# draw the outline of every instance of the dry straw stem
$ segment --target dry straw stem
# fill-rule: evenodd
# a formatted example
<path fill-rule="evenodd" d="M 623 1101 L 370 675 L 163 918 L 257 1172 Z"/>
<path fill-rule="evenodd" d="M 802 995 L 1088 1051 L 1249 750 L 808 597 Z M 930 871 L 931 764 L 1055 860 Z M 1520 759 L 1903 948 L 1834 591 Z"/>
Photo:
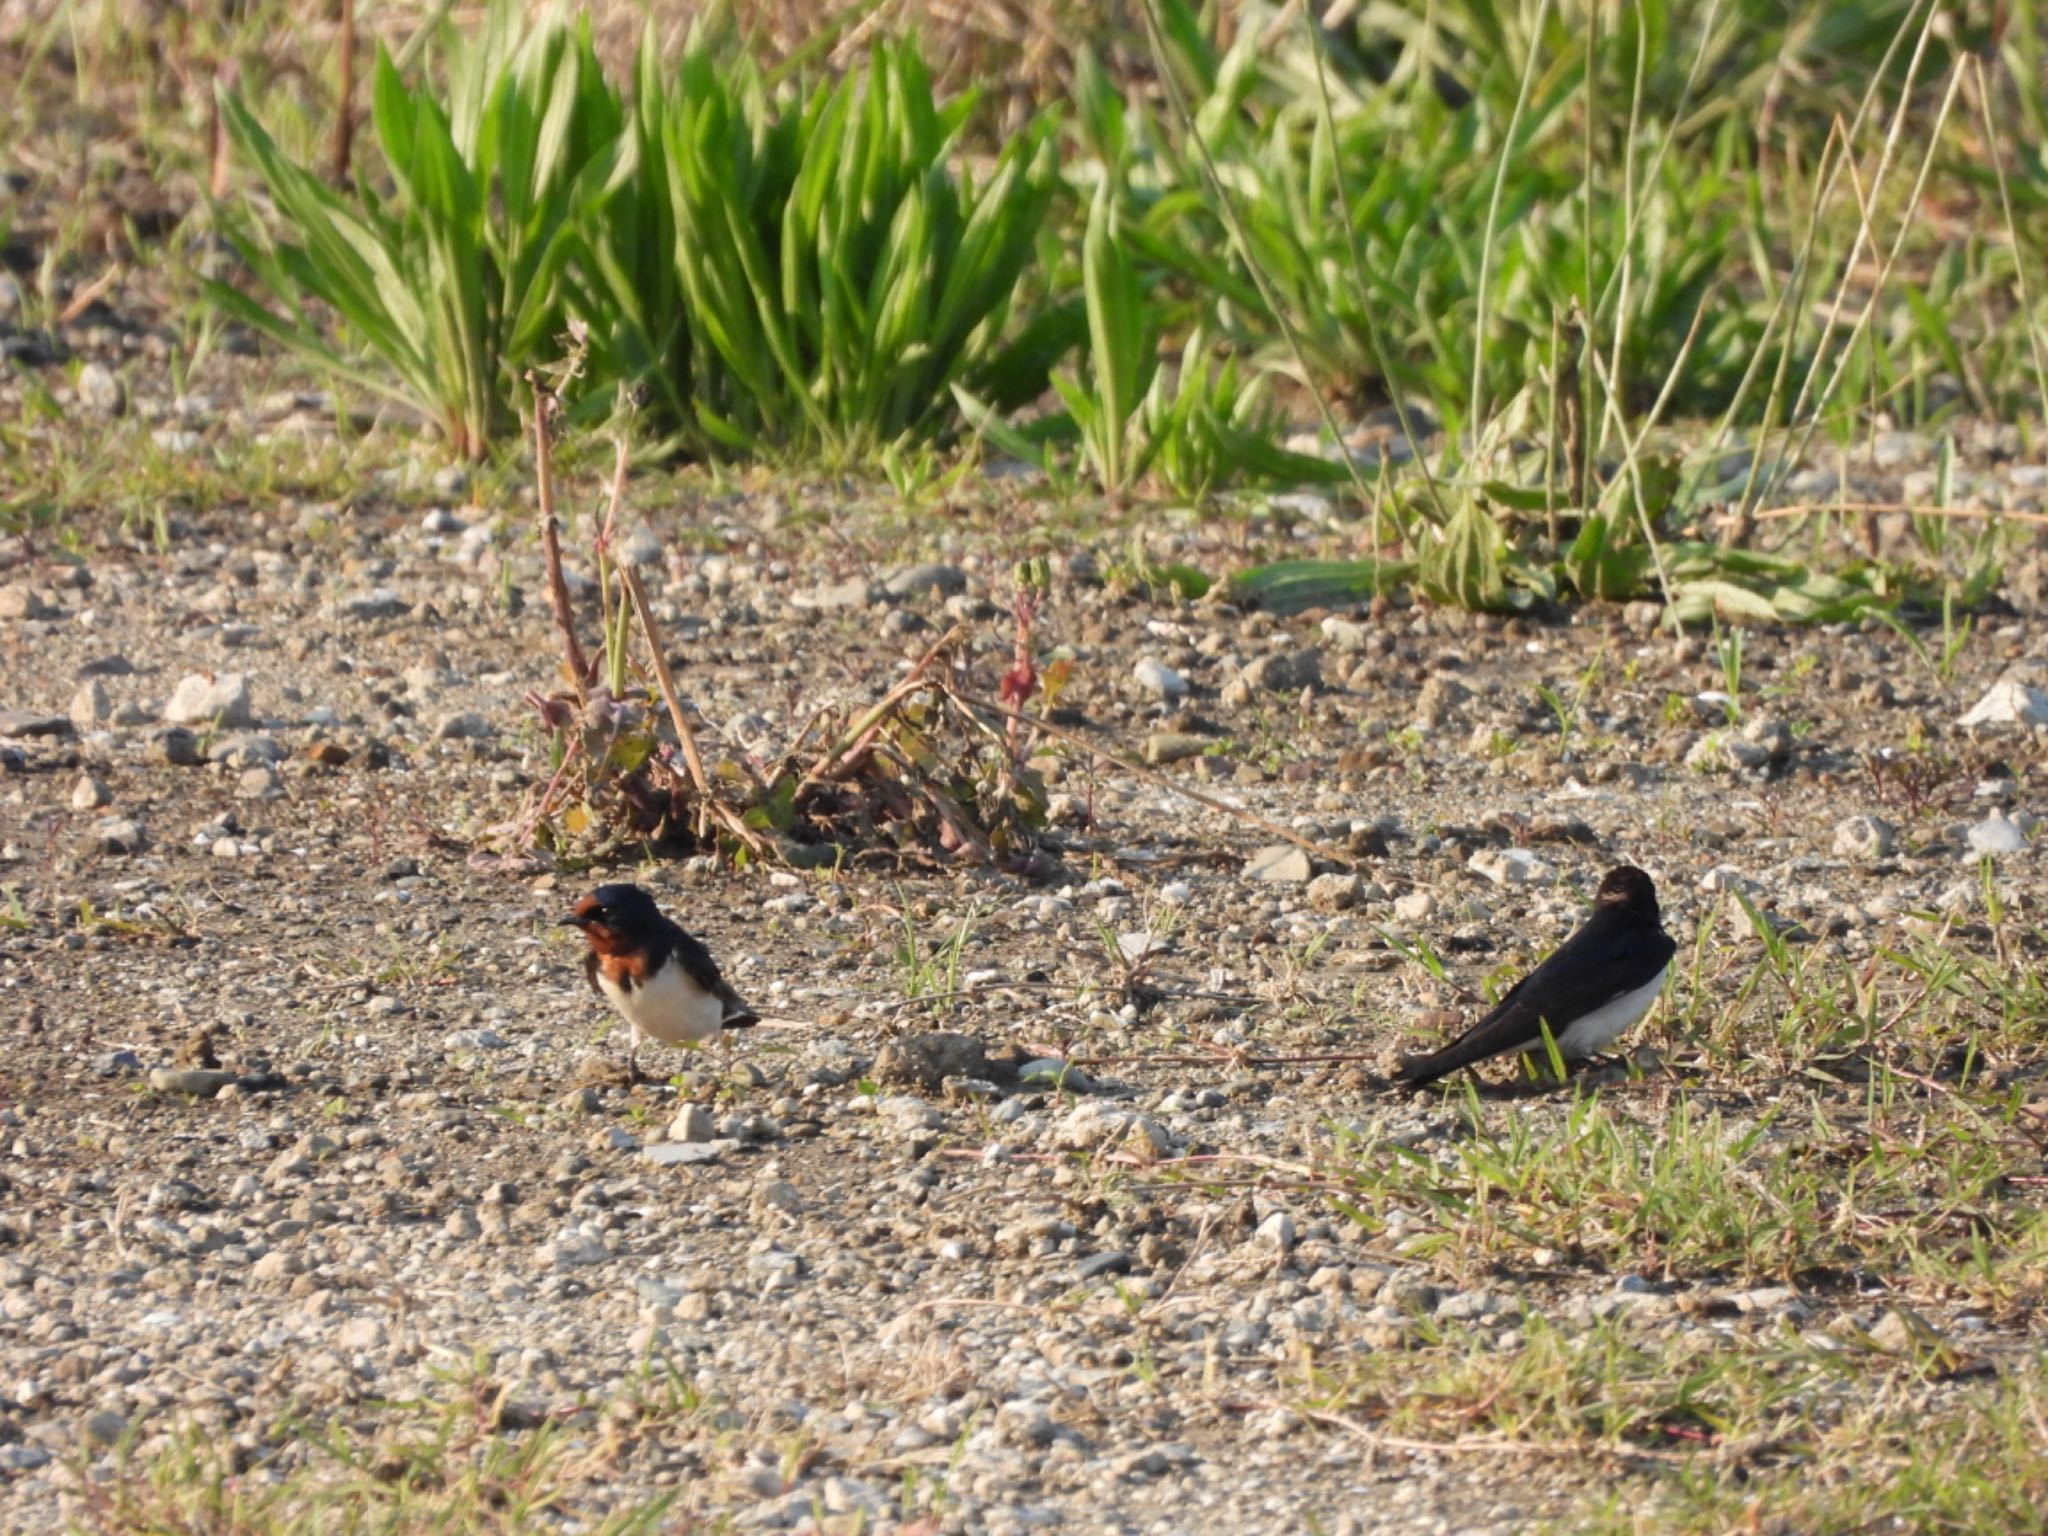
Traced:
<path fill-rule="evenodd" d="M 1887 502 L 1842 501 L 1822 503 L 1802 503 L 1757 511 L 1750 515 L 1757 520 L 1787 519 L 1835 513 L 1858 514 L 1905 514 L 1917 517 L 1935 517 L 1966 520 L 2007 520 L 2020 523 L 2048 526 L 2048 514 L 2015 510 L 1955 507 Z"/>
<path fill-rule="evenodd" d="M 1996 177 L 2004 226 L 2013 257 L 2015 282 L 2020 312 L 2025 318 L 2037 386 L 2042 400 L 2048 401 L 2048 360 L 2044 360 L 2043 338 L 2030 295 L 2026 275 L 2027 249 L 2019 239 L 2005 168 L 2005 153 L 1991 109 L 1990 92 L 1981 57 L 1971 56 L 1969 62 L 1974 70 L 1977 99 L 1983 121 L 1989 158 Z"/>
<path fill-rule="evenodd" d="M 681 706 L 670 666 L 636 568 L 621 562 L 616 565 L 648 640 L 658 683 L 676 731 L 693 787 L 707 799 L 712 793 L 693 730 Z M 608 549 L 615 532 L 631 457 L 630 442 L 622 434 L 618 439 L 614 470 L 609 490 L 607 516 L 599 540 Z M 740 764 L 760 790 L 766 788 L 750 764 L 741 759 Z"/>
<path fill-rule="evenodd" d="M 839 781 L 856 772 L 874 747 L 884 725 L 909 698 L 927 686 L 927 671 L 968 636 L 968 626 L 957 623 L 932 645 L 904 676 L 841 737 L 841 745 L 820 758 L 806 774 L 796 790 L 799 796 L 815 785 Z M 951 692 L 940 683 L 941 691 Z"/>
<path fill-rule="evenodd" d="M 551 439 L 547 420 L 556 406 L 556 398 L 531 369 L 524 375 L 534 394 L 533 422 L 539 526 L 553 614 L 564 638 L 565 654 L 573 685 L 580 699 L 593 676 L 576 630 L 571 601 L 561 560 L 560 527 L 555 509 L 551 465 Z"/>
<path fill-rule="evenodd" d="M 1371 303 L 1361 309 L 1369 345 L 1395 411 L 1400 432 L 1410 446 L 1423 477 L 1430 502 L 1442 519 L 1449 516 L 1409 408 L 1405 392 L 1389 362 Z M 1329 92 L 1324 39 L 1306 3 L 1300 5 L 1299 14 L 1305 40 L 1315 66 L 1320 125 L 1334 151 L 1339 139 Z M 1333 184 L 1345 233 L 1352 278 L 1362 292 L 1368 288 L 1365 261 L 1339 156 L 1333 156 Z M 1373 510 L 1372 530 L 1376 556 L 1380 540 L 1380 513 L 1390 480 L 1386 444 L 1381 443 L 1379 474 L 1370 497 L 1365 496 L 1361 474 L 1347 450 L 1353 481 Z M 1306 378 L 1308 365 L 1297 338 L 1289 335 L 1289 343 Z M 1326 427 L 1335 428 L 1334 414 L 1316 390 Z M 1203 147 L 1204 163 L 1213 178 L 1212 190 L 1221 197 L 1223 190 Z M 1339 23 L 1327 16 L 1322 26 L 1333 28 Z M 1241 234 L 1233 224 L 1233 233 L 1247 253 Z M 1376 596 L 1380 590 L 1377 566 L 1374 573 Z"/>
<path fill-rule="evenodd" d="M 657 681 L 680 744 L 688 778 L 696 797 L 697 837 L 701 842 L 713 821 L 757 858 L 767 851 L 763 840 L 738 812 L 713 793 L 693 730 L 682 707 L 658 628 L 636 569 L 628 562 L 615 565 L 647 640 Z M 525 376 L 534 393 L 534 430 L 540 531 L 554 617 L 563 635 L 567 665 L 579 698 L 584 697 L 595 673 L 578 636 L 562 561 L 554 494 L 548 417 L 556 405 L 555 397 L 530 370 Z M 610 505 L 599 539 L 608 538 L 616 523 L 628 460 L 628 447 L 621 438 L 610 489 Z"/>
<path fill-rule="evenodd" d="M 1625 463 L 1635 501 L 1638 522 L 1651 555 L 1674 635 L 1680 627 L 1676 607 L 1671 601 L 1674 591 L 1651 520 L 1641 479 L 1640 456 L 1643 444 L 1665 411 L 1717 289 L 1716 283 L 1703 295 L 1685 339 L 1650 413 L 1633 435 L 1621 415 L 1616 393 L 1616 381 L 1593 344 L 1589 320 L 1580 317 L 1587 343 L 1587 354 L 1603 388 L 1604 419 L 1615 427 L 1623 446 Z"/>
<path fill-rule="evenodd" d="M 1825 174 L 1819 175 L 1800 248 L 1794 260 L 1790 281 L 1781 284 L 1763 332 L 1766 338 L 1800 309 L 1813 275 L 1812 260 L 1821 232 L 1823 216 L 1853 156 L 1855 141 L 1878 102 L 1881 86 L 1920 13 L 1919 0 L 1915 0 L 1873 72 L 1852 116 L 1845 124 L 1838 115 L 1832 122 L 1818 162 Z M 1738 410 L 1760 373 L 1767 349 L 1760 345 L 1754 352 L 1735 391 L 1702 451 L 1716 450 L 1728 441 Z M 1788 344 L 1777 348 L 1777 362 L 1763 412 L 1765 420 L 1775 420 L 1790 371 L 1793 348 Z M 1765 482 L 1761 478 L 1768 434 L 1758 433 L 1740 501 L 1743 507 L 1753 507 Z M 1837 316 L 1832 311 L 1815 356 L 1824 351 Z M 1861 240 L 1844 267 L 1845 273 L 1857 267 Z M 1922 44 L 1935 14 L 1930 9 L 1921 34 Z M 1759 174 L 1768 182 L 1767 162 L 1760 162 Z M 1768 145 L 1768 134 L 1759 134 L 1759 145 Z M 1770 118 L 1774 107 L 1766 101 L 1765 118 Z M 1919 51 L 1916 47 L 1914 73 L 1917 77 Z M 1904 90 L 1910 95 L 1911 79 Z"/>
<path fill-rule="evenodd" d="M 629 596 L 647 642 L 655 675 L 683 756 L 688 777 L 697 798 L 698 836 L 701 841 L 711 819 L 758 858 L 766 849 L 762 838 L 734 809 L 714 794 L 692 726 L 683 708 L 657 624 L 636 567 L 627 560 L 614 563 Z M 615 524 L 629 456 L 627 442 L 620 437 L 606 525 L 607 533 Z"/>
<path fill-rule="evenodd" d="M 1849 289 L 1846 282 L 1836 288 L 1815 350 L 1816 366 L 1808 370 L 1787 419 L 1798 434 L 1796 441 L 1788 434 L 1764 483 L 1775 483 L 1788 464 L 1803 456 L 1847 369 L 1849 359 L 1866 331 L 1914 222 L 1903 217 L 1889 250 L 1810 413 L 1806 413 L 1809 396 L 1821 371 L 1818 365 L 1838 327 Z M 1881 244 L 1873 223 L 1874 210 L 1895 162 L 1923 60 L 1943 7 L 1931 5 L 1917 38 L 1874 174 L 1867 193 L 1853 161 L 1853 130 L 1843 133 L 1845 163 L 1858 213 L 1857 233 L 1843 271 L 1854 271 L 1864 259 L 1866 244 L 1874 249 Z M 1931 130 L 1907 207 L 1921 207 L 1925 184 L 1965 71 L 1957 65 Z M 1760 434 L 1752 474 L 1766 438 Z"/>
<path fill-rule="evenodd" d="M 1502 1436 L 1468 1436 L 1444 1442 L 1385 1434 L 1349 1416 L 1274 1399 L 1262 1399 L 1252 1403 L 1225 1406 L 1273 1409 L 1294 1413 L 1317 1424 L 1342 1431 L 1375 1450 L 1389 1450 L 1421 1455 L 1516 1455 L 1582 1461 L 1595 1458 L 1624 1463 L 1635 1459 L 1684 1464 L 1698 1453 L 1665 1451 L 1640 1446 L 1614 1447 L 1594 1442 L 1517 1440 Z"/>
<path fill-rule="evenodd" d="M 1469 431 L 1476 443 L 1485 423 L 1484 374 L 1483 367 L 1487 335 L 1489 281 L 1508 170 L 1531 92 L 1541 50 L 1532 41 L 1525 60 L 1517 96 L 1505 131 L 1493 182 L 1481 246 L 1480 269 L 1476 291 L 1477 313 L 1475 324 L 1468 416 Z M 1531 37 L 1539 37 L 1549 16 L 1550 0 L 1541 0 Z M 1640 48 L 1638 54 L 1638 86 L 1642 55 Z"/>
<path fill-rule="evenodd" d="M 74 322 L 126 275 L 119 261 L 111 264 L 99 277 L 80 286 L 58 316 L 58 325 L 67 325 Z"/>
<path fill-rule="evenodd" d="M 1356 860 L 1350 855 L 1303 836 L 1244 807 L 1233 805 L 1188 787 L 1135 760 L 1113 752 L 1086 737 L 1037 716 L 1028 715 L 993 700 L 983 699 L 941 684 L 943 691 L 958 705 L 967 710 L 985 710 L 1022 723 L 1087 751 L 1127 772 L 1206 807 L 1251 824 L 1319 858 L 1350 868 L 1356 866 Z"/>
<path fill-rule="evenodd" d="M 1143 1052 L 1081 1055 L 1067 1058 L 1068 1066 L 1093 1066 L 1117 1063 L 1138 1062 L 1150 1065 L 1182 1065 L 1227 1066 L 1248 1069 L 1294 1065 L 1315 1065 L 1377 1062 L 1383 1053 L 1350 1052 L 1278 1055 L 1254 1054 L 1242 1049 L 1220 1047 L 1209 1053 L 1182 1053 L 1156 1054 Z"/>
<path fill-rule="evenodd" d="M 967 999 L 1022 992 L 1080 997 L 1103 990 L 1093 983 L 1018 980 L 977 984 L 882 1001 L 879 1005 L 895 1013 L 954 1004 Z M 1145 983 L 1147 994 L 1163 999 L 1220 1001 L 1248 1006 L 1261 1000 L 1253 994 L 1225 992 L 1185 987 L 1157 986 Z M 1187 1062 L 1213 1065 L 1221 1058 L 1214 1056 L 1184 1057 Z M 1119 1059 L 1172 1061 L 1184 1058 L 1158 1058 L 1140 1055 Z M 1048 1050 L 1039 1054 L 1058 1055 L 1058 1051 Z"/>

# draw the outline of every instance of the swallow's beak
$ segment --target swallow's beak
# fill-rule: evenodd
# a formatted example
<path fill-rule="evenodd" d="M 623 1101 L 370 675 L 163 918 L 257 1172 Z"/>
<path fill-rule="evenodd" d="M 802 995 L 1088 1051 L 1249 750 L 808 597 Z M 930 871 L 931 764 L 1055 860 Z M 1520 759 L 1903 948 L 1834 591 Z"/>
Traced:
<path fill-rule="evenodd" d="M 555 926 L 567 926 L 580 927 L 584 925 L 585 919 L 573 912 L 558 919 Z"/>

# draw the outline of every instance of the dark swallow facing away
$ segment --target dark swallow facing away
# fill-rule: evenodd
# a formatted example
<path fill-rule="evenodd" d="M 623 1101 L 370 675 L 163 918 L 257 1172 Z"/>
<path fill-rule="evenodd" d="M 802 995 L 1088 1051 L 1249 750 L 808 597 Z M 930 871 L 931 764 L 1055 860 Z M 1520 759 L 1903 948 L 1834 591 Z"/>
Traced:
<path fill-rule="evenodd" d="M 1646 1014 L 1662 989 L 1677 944 L 1662 928 L 1654 883 L 1644 871 L 1624 864 L 1608 871 L 1601 881 L 1591 915 L 1558 949 L 1508 991 L 1488 1013 L 1451 1044 L 1406 1066 L 1393 1080 L 1403 1086 L 1422 1087 L 1462 1068 L 1502 1055 L 1541 1051 L 1545 1024 L 1565 1060 L 1581 1060 L 1597 1054 Z"/>
<path fill-rule="evenodd" d="M 592 985 L 630 1025 L 632 1034 L 627 1071 L 638 1079 L 637 1050 L 643 1038 L 673 1045 L 701 1046 L 721 1037 L 725 1032 L 755 1025 L 759 1018 L 726 982 L 706 946 L 663 914 L 647 891 L 632 884 L 607 884 L 580 899 L 560 924 L 579 927 L 587 943 L 586 972 Z"/>

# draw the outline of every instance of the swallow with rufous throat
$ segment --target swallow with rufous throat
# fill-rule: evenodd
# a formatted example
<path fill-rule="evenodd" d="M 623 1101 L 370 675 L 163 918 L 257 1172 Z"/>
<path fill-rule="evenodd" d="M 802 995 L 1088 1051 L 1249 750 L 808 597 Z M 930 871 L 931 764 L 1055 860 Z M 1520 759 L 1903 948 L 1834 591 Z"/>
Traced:
<path fill-rule="evenodd" d="M 637 1050 L 645 1038 L 674 1046 L 697 1047 L 758 1022 L 758 1017 L 725 980 L 706 946 L 662 913 L 650 894 L 634 884 L 604 884 L 580 899 L 559 924 L 580 928 L 588 948 L 585 964 L 590 983 L 630 1026 L 632 1038 L 627 1064 L 629 1077 L 638 1082 Z"/>
<path fill-rule="evenodd" d="M 1646 872 L 1625 864 L 1608 871 L 1601 880 L 1590 916 L 1552 955 L 1516 983 L 1485 1016 L 1449 1045 L 1409 1063 L 1393 1080 L 1401 1086 L 1422 1087 L 1462 1068 L 1502 1055 L 1542 1051 L 1545 1026 L 1565 1061 L 1594 1057 L 1646 1014 L 1662 990 L 1677 944 L 1663 929 L 1654 883 Z"/>

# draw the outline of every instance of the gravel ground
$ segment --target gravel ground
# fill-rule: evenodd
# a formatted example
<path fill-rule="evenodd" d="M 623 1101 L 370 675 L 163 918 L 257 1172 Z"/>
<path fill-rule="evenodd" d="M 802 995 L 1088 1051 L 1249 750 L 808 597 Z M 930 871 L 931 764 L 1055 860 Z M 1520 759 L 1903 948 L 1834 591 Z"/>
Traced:
<path fill-rule="evenodd" d="M 2027 678 L 2048 652 L 2022 562 L 1946 679 L 1882 626 L 1748 636 L 1735 725 L 1713 644 L 1655 633 L 1653 608 L 1509 622 L 1398 607 L 1293 618 L 1138 600 L 1111 580 L 1124 534 L 1067 541 L 1040 640 L 1074 659 L 1061 718 L 1108 749 L 1158 764 L 1149 778 L 1072 749 L 1051 753 L 1059 870 L 1044 882 L 866 858 L 834 872 L 734 874 L 695 860 L 607 870 L 649 884 L 773 1021 L 722 1060 L 650 1052 L 682 1085 L 624 1090 L 613 1071 L 624 1045 L 554 918 L 595 878 L 507 855 L 491 838 L 550 769 L 524 693 L 554 686 L 556 648 L 520 493 L 500 521 L 401 475 L 347 505 L 293 500 L 78 529 L 67 547 L 13 543 L 0 586 L 0 1012 L 15 1046 L 0 1075 L 0 1507 L 10 1529 L 117 1528 L 112 1494 L 200 1428 L 263 1478 L 318 1464 L 307 1426 L 400 1434 L 411 1402 L 483 1404 L 490 1432 L 560 1431 L 579 1456 L 559 1528 L 581 1529 L 655 1494 L 736 1530 L 1519 1531 L 1661 1470 L 1667 1450 L 1605 1447 L 1505 1479 L 1487 1443 L 1378 1435 L 1355 1394 L 1326 1414 L 1317 1376 L 1428 1346 L 1445 1329 L 1510 1356 L 1540 1327 L 1572 1335 L 1622 1319 L 1646 1341 L 1880 1325 L 1895 1294 L 1933 1331 L 1997 1360 L 2038 1349 L 2036 1296 L 2004 1307 L 1851 1269 L 1768 1276 L 1733 1265 L 1626 1269 L 1539 1245 L 1512 1264 L 1417 1243 L 1442 1213 L 1393 1199 L 1362 1210 L 1345 1171 L 1450 1158 L 1474 1133 L 1462 1095 L 1390 1093 L 1381 1074 L 1570 931 L 1603 868 L 1627 858 L 1658 876 L 1683 967 L 1622 1068 L 1595 1070 L 1600 1116 L 1655 1132 L 1682 1102 L 1755 1127 L 1783 1088 L 1798 1114 L 1860 1106 L 1865 1088 L 1815 1041 L 1783 1041 L 1742 894 L 1833 984 L 1926 937 L 2021 965 L 2044 890 L 2034 837 L 2042 727 L 1957 721 L 2002 679 Z M 1014 521 L 997 511 L 935 534 L 839 487 L 776 488 L 654 505 L 632 546 L 673 635 L 684 688 L 727 744 L 785 740 L 819 707 L 874 699 L 947 621 L 967 621 L 983 687 L 1007 664 Z M 133 406 L 88 368 L 71 409 L 143 413 L 158 447 L 316 439 L 333 418 L 316 399 Z M 1475 1112 L 1494 1133 L 1556 1134 L 1579 1099 L 1493 1073 Z M 1173 791 L 1176 782 L 1233 800 L 1346 856 L 1322 861 Z M 1985 453 L 1978 489 L 2024 505 L 2045 477 Z M 1216 566 L 1227 531 L 1193 529 L 1174 552 Z M 2040 1062 L 2019 1047 L 1993 1065 L 2027 1098 Z M 1584 704 L 1564 738 L 1538 684 Z M 1957 1068 L 1937 1055 L 1908 1061 L 1939 1092 Z M 2048 704 L 2009 688 L 1990 705 L 2048 715 Z M 1894 443 L 1891 488 L 1925 453 Z M 1757 1071 L 1725 1048 L 1752 1031 Z M 2004 915 L 1985 913 L 1984 856 Z"/>

